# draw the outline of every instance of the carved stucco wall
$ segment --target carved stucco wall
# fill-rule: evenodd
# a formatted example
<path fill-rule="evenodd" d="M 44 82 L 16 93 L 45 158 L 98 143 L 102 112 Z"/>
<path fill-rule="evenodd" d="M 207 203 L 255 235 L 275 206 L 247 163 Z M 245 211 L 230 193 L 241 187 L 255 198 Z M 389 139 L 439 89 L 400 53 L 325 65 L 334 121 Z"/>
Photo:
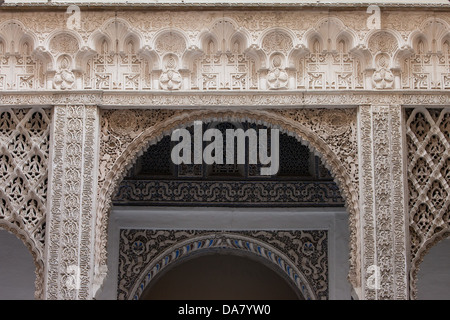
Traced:
<path fill-rule="evenodd" d="M 51 155 L 52 161 L 50 175 L 48 207 L 46 220 L 48 227 L 45 250 L 46 258 L 45 299 L 92 299 L 92 294 L 94 266 L 91 257 L 94 253 L 94 243 L 93 239 L 95 232 L 94 226 L 96 202 L 95 200 L 97 162 L 98 147 L 96 138 L 98 134 L 98 108 L 93 106 L 73 105 L 54 106 L 54 120 L 51 133 L 53 142 Z"/>
<path fill-rule="evenodd" d="M 0 146 L 1 150 L 0 161 L 0 227 L 11 232 L 21 239 L 32 255 L 36 268 L 36 298 L 42 297 L 43 292 L 44 260 L 44 252 L 46 228 L 46 210 L 48 175 L 48 168 L 50 141 L 50 125 L 52 117 L 50 109 L 37 108 L 17 109 L 5 108 L 0 111 Z"/>
<path fill-rule="evenodd" d="M 406 196 L 404 188 L 405 179 L 403 138 L 404 134 L 402 114 L 402 108 L 397 105 L 374 105 L 360 107 L 358 126 L 359 130 L 359 151 L 361 179 L 360 203 L 363 243 L 361 255 L 363 265 L 367 268 L 374 266 L 379 269 L 379 288 L 375 290 L 366 290 L 369 286 L 367 282 L 362 285 L 366 287 L 365 294 L 370 299 L 406 299 L 408 290 L 406 269 L 408 240 L 406 236 L 406 225 L 405 202 Z"/>
<path fill-rule="evenodd" d="M 356 204 L 353 209 L 349 204 L 360 201 L 354 185 L 358 180 L 358 173 L 355 156 L 359 153 L 354 150 L 357 146 L 355 135 L 356 113 L 355 109 L 307 109 L 295 110 L 291 109 L 286 111 L 263 110 L 243 111 L 232 111 L 228 110 L 214 111 L 207 110 L 199 111 L 151 110 L 107 110 L 101 111 L 101 128 L 102 132 L 100 144 L 101 154 L 99 164 L 99 200 L 97 210 L 95 253 L 97 258 L 106 259 L 106 252 L 104 248 L 106 237 L 102 230 L 107 222 L 107 214 L 110 203 L 110 197 L 121 178 L 116 172 L 125 173 L 125 169 L 131 165 L 139 153 L 165 133 L 176 127 L 187 125 L 195 119 L 211 120 L 215 119 L 260 121 L 270 126 L 277 126 L 289 133 L 294 134 L 308 142 L 313 149 L 321 153 L 326 164 L 332 163 L 330 167 L 346 196 L 348 209 L 350 213 L 359 211 Z M 357 224 L 358 215 L 350 215 L 352 236 L 351 245 L 352 268 L 357 275 L 359 271 L 357 263 L 360 256 L 357 239 L 353 240 L 358 231 Z M 399 120 L 398 114 L 388 123 L 391 128 L 396 128 Z M 60 110 L 73 110 L 75 118 L 82 117 L 71 107 L 61 105 Z M 374 245 L 368 238 L 360 244 L 369 249 Z M 84 248 L 90 248 L 94 240 L 89 238 L 84 243 Z M 360 124 L 361 128 L 370 128 L 370 121 L 365 124 L 361 116 Z M 389 107 L 373 109 L 388 115 Z M 445 117 L 443 115 L 443 137 L 446 135 Z M 91 127 L 96 128 L 95 116 L 91 122 Z M 401 228 L 401 221 L 394 221 L 394 225 Z M 347 166 L 337 167 L 343 161 L 347 161 Z M 61 121 L 61 125 L 70 126 L 70 122 Z M 417 223 L 416 219 L 411 219 L 411 227 Z M 367 140 L 367 144 L 376 143 L 376 140 Z M 154 126 L 148 125 L 156 122 L 160 124 Z M 442 169 L 445 176 L 445 161 Z M 96 114 L 95 107 L 89 108 Z M 365 139 L 372 139 L 369 133 Z M 349 202 L 348 194 L 353 195 Z M 379 214 L 377 219 L 384 220 Z M 281 117 L 282 113 L 290 117 Z M 55 164 L 53 171 L 59 167 Z M 372 218 L 363 218 L 367 221 Z M 444 220 L 443 229 L 446 227 Z M 119 119 L 125 121 L 113 121 Z M 431 232 L 430 237 L 435 236 Z M 99 272 L 97 276 L 103 276 Z M 83 109 L 87 107 L 78 107 Z"/>
<path fill-rule="evenodd" d="M 408 150 L 408 173 L 409 209 L 411 244 L 411 268 L 410 272 L 411 290 L 411 298 L 417 298 L 417 277 L 419 266 L 428 250 L 443 239 L 450 236 L 450 195 L 449 191 L 450 173 L 450 108 L 438 109 L 417 108 L 406 110 L 406 135 Z"/>
<path fill-rule="evenodd" d="M 380 264 L 385 287 L 377 294 L 364 287 L 362 296 L 369 298 L 406 298 L 405 262 L 408 258 L 402 221 L 405 195 L 397 192 L 406 180 L 400 159 L 405 147 L 398 144 L 404 134 L 399 128 L 405 123 L 399 112 L 401 106 L 421 106 L 439 107 L 449 105 L 450 71 L 450 15 L 445 11 L 382 11 L 382 30 L 367 29 L 365 12 L 346 11 L 202 12 L 117 12 L 83 11 L 80 30 L 67 30 L 65 13 L 51 10 L 44 15 L 37 12 L 0 12 L 0 105 L 4 107 L 45 108 L 53 106 L 56 117 L 42 116 L 46 122 L 53 121 L 51 166 L 47 216 L 43 205 L 38 210 L 38 227 L 45 221 L 52 235 L 46 234 L 47 261 L 37 258 L 38 282 L 43 279 L 42 264 L 46 264 L 47 284 L 46 298 L 91 298 L 104 277 L 106 262 L 106 223 L 112 195 L 126 170 L 146 147 L 175 128 L 199 119 L 206 121 L 216 119 L 258 121 L 296 136 L 316 151 L 335 176 L 345 198 L 350 217 L 351 239 L 351 259 L 350 280 L 355 287 L 365 286 L 365 268 L 373 263 Z M 64 287 L 67 277 L 65 268 L 74 263 L 78 265 L 83 260 L 82 287 L 74 292 Z M 41 178 L 47 175 L 45 160 L 49 152 L 47 145 L 29 147 L 41 156 Z M 27 240 L 28 246 L 35 256 L 42 257 L 42 240 Z M 15 162 L 14 175 L 26 174 L 25 162 Z M 3 220 L 19 226 L 22 218 L 4 214 Z M 429 246 L 433 231 L 420 241 L 420 246 Z M 26 239 L 37 239 L 37 228 L 27 231 Z M 421 228 L 418 220 L 411 216 L 410 228 Z M 75 219 L 68 207 L 82 213 L 82 220 Z M 388 188 L 373 189 L 374 180 Z M 43 297 L 42 285 L 37 284 L 37 296 Z M 307 109 L 318 107 L 339 107 L 348 109 Z M 5 195 L 1 212 L 10 202 Z M 36 201 L 45 203 L 46 191 Z M 16 233 L 23 234 L 27 228 L 17 227 Z M 72 232 L 79 234 L 77 240 L 69 239 Z M 394 238 L 386 232 L 394 226 Z M 33 131 L 21 130 L 25 138 Z M 9 177 L 2 185 L 11 187 Z M 371 253 L 380 253 L 379 262 Z M 387 246 L 390 240 L 396 241 L 393 247 Z M 386 205 L 395 203 L 390 212 Z M 386 167 L 385 159 L 393 160 Z M 387 146 L 383 139 L 390 137 Z M 397 266 L 393 273 L 389 266 Z M 385 128 L 393 130 L 392 136 Z M 182 108 L 199 109 L 187 111 Z"/>
<path fill-rule="evenodd" d="M 448 69 L 450 57 L 449 13 L 442 11 L 427 11 L 411 10 L 406 16 L 401 10 L 383 11 L 381 17 L 382 29 L 369 29 L 367 25 L 368 14 L 364 11 L 315 11 L 307 10 L 240 12 L 189 11 L 185 12 L 137 11 L 107 11 L 81 10 L 80 28 L 67 28 L 68 15 L 64 12 L 50 10 L 44 15 L 37 12 L 0 12 L 0 88 L 4 90 L 68 90 L 79 89 L 165 91 L 190 90 L 269 90 L 292 89 L 326 90 L 373 89 L 425 89 L 444 90 L 450 88 L 450 73 Z"/>
<path fill-rule="evenodd" d="M 208 110 L 200 111 L 182 112 L 154 110 L 130 110 L 102 111 L 103 118 L 100 152 L 99 196 L 97 222 L 98 234 L 97 245 L 101 245 L 97 262 L 102 265 L 106 265 L 107 216 L 110 209 L 112 196 L 116 191 L 121 180 L 136 159 L 138 155 L 148 148 L 149 144 L 154 143 L 164 135 L 181 126 L 188 126 L 196 120 L 252 121 L 262 123 L 268 126 L 276 127 L 308 143 L 313 150 L 319 153 L 327 167 L 331 169 L 343 192 L 343 197 L 347 198 L 347 205 L 350 211 L 351 247 L 352 252 L 350 277 L 355 284 L 358 280 L 357 217 L 357 175 L 356 158 L 357 154 L 356 139 L 356 113 L 354 109 L 334 110 L 318 109 L 320 110 L 291 110 L 284 115 L 279 111 L 231 111 L 227 110 L 213 111 Z"/>
<path fill-rule="evenodd" d="M 219 231 L 177 230 L 149 230 L 121 229 L 120 234 L 119 273 L 118 299 L 139 299 L 144 291 L 154 278 L 172 264 L 187 257 L 217 252 L 217 249 L 223 249 L 251 256 L 263 258 L 269 265 L 275 268 L 295 286 L 304 299 L 328 299 L 328 232 L 324 230 L 292 231 L 288 230 L 270 231 L 263 230 L 257 231 Z"/>

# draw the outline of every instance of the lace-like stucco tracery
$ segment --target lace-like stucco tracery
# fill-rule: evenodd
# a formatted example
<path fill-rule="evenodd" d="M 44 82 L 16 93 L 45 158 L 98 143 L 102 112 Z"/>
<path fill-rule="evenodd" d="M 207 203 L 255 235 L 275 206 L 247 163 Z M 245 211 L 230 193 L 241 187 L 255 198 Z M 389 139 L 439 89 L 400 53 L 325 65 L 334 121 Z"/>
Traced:
<path fill-rule="evenodd" d="M 148 145 L 154 143 L 164 135 L 179 127 L 191 125 L 195 120 L 210 121 L 245 121 L 261 123 L 271 127 L 275 127 L 307 143 L 313 151 L 318 152 L 324 163 L 331 171 L 335 175 L 335 179 L 341 187 L 343 197 L 347 199 L 347 206 L 350 213 L 351 247 L 350 279 L 356 284 L 359 276 L 358 271 L 357 213 L 358 211 L 356 154 L 356 114 L 354 109 L 346 110 L 298 110 L 285 113 L 276 111 L 210 111 L 206 110 L 202 111 L 183 112 L 154 110 L 143 111 L 139 110 L 115 111 L 107 110 L 103 112 L 102 139 L 100 163 L 99 196 L 97 223 L 97 245 L 101 245 L 97 258 L 97 264 L 106 266 L 107 217 L 112 201 L 112 197 L 118 189 L 120 182 L 139 155 L 147 149 Z"/>
<path fill-rule="evenodd" d="M 146 230 L 124 229 L 120 233 L 120 271 L 118 288 L 118 299 L 122 300 L 127 299 L 139 300 L 145 290 L 158 274 L 164 272 L 170 265 L 188 257 L 211 253 L 218 249 L 261 258 L 278 270 L 296 287 L 299 294 L 305 299 L 320 299 L 324 300 L 328 298 L 328 234 L 327 230 L 289 231 L 242 231 L 238 232 L 183 230 Z"/>
<path fill-rule="evenodd" d="M 42 281 L 44 262 L 44 252 L 46 225 L 46 209 L 50 137 L 49 126 L 51 122 L 51 113 L 49 109 L 36 108 L 20 109 L 12 109 L 8 108 L 0 110 L 0 146 L 1 150 L 0 159 L 0 201 L 0 226 L 15 234 L 22 240 L 33 256 L 36 267 L 36 296 L 40 297 L 42 293 Z"/>
<path fill-rule="evenodd" d="M 410 276 L 412 297 L 416 299 L 417 291 L 417 274 L 419 270 L 419 266 L 428 250 L 437 243 L 450 235 L 450 114 L 450 108 L 436 109 L 417 108 L 406 110 L 407 120 L 408 166 L 408 179 L 410 228 L 412 262 Z"/>
<path fill-rule="evenodd" d="M 396 5 L 382 7 L 380 29 L 368 28 L 366 9 L 347 4 L 334 11 L 332 5 L 326 10 L 301 9 L 205 11 L 97 10 L 82 7 L 79 27 L 67 28 L 68 14 L 51 6 L 44 14 L 38 11 L 19 11 L 10 6 L 0 12 L 0 89 L 1 182 L 4 192 L 0 193 L 2 225 L 23 239 L 37 261 L 37 296 L 47 298 L 89 299 L 94 297 L 105 276 L 108 214 L 112 197 L 126 171 L 146 148 L 175 128 L 189 125 L 193 121 L 219 119 L 256 122 L 279 128 L 301 140 L 317 153 L 333 174 L 345 198 L 350 220 L 350 279 L 359 297 L 371 299 L 406 298 L 415 290 L 413 279 L 409 293 L 408 273 L 414 280 L 418 263 L 429 246 L 445 235 L 448 225 L 448 172 L 448 111 L 434 111 L 450 104 L 450 14 L 443 6 L 434 11 L 411 5 L 411 10 L 396 10 Z M 380 266 L 383 287 L 376 291 L 367 286 L 370 265 Z M 67 286 L 70 266 L 80 267 L 80 288 Z M 412 254 L 409 262 L 407 226 L 411 232 Z M 409 206 L 403 191 L 408 180 Z M 418 108 L 404 116 L 402 108 Z M 402 159 L 407 148 L 409 157 Z"/>

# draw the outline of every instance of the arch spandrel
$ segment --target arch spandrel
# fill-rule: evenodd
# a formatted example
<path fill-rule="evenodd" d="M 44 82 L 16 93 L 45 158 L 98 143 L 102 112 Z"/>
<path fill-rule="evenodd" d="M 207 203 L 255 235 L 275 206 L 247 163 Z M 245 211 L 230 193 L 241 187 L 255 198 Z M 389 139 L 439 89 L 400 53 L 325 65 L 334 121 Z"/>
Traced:
<path fill-rule="evenodd" d="M 267 231 L 233 231 L 158 230 L 123 229 L 121 233 L 121 252 L 120 269 L 125 270 L 133 269 L 135 274 L 130 276 L 123 275 L 123 280 L 119 282 L 118 298 L 138 300 L 156 277 L 177 262 L 201 255 L 205 255 L 217 252 L 225 253 L 230 252 L 260 260 L 282 276 L 294 288 L 298 295 L 307 300 L 326 299 L 328 294 L 327 275 L 327 262 L 324 262 L 328 247 L 319 245 L 328 237 L 327 231 Z M 317 250 L 318 259 L 310 263 L 320 270 L 320 275 L 315 278 L 305 276 L 305 272 L 310 271 L 307 267 L 297 264 L 293 260 L 299 261 L 304 256 L 302 244 L 297 247 L 297 251 L 293 250 L 288 253 L 273 243 L 281 243 L 291 237 L 297 238 L 297 245 L 302 243 L 305 239 L 309 239 L 312 250 Z M 146 262 L 151 262 L 146 265 L 137 266 L 126 257 L 137 249 Z M 147 250 L 153 237 L 157 237 L 160 241 L 156 250 Z"/>

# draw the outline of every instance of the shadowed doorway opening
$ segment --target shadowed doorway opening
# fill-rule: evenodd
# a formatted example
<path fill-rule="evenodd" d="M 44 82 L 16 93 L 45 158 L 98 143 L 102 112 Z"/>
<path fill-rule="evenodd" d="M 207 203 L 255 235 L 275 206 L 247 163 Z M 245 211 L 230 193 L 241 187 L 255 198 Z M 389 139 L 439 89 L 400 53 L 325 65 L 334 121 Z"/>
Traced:
<path fill-rule="evenodd" d="M 298 300 L 303 298 L 291 281 L 287 279 L 277 271 L 258 259 L 250 258 L 245 256 L 217 251 L 219 252 L 196 256 L 180 261 L 159 274 L 146 289 L 141 296 L 141 300 Z"/>

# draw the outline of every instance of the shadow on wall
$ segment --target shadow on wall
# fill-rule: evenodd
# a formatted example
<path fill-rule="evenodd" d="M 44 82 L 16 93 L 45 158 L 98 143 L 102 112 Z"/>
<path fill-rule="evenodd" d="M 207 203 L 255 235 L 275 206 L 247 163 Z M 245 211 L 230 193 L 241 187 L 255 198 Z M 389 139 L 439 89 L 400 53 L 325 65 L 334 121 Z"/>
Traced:
<path fill-rule="evenodd" d="M 22 242 L 14 235 L 4 230 L 0 229 L 0 300 L 30 300 L 34 299 L 35 287 L 35 267 L 32 256 Z"/>
<path fill-rule="evenodd" d="M 149 286 L 143 294 L 142 300 L 228 300 L 296 300 L 300 297 L 282 276 L 262 263 L 246 257 L 230 254 L 215 253 L 196 257 L 179 263 L 163 273 L 156 279 L 154 284 Z"/>
<path fill-rule="evenodd" d="M 431 248 L 427 255 L 425 255 L 423 262 L 419 265 L 420 270 L 418 274 L 417 291 L 418 295 L 417 296 L 418 300 L 450 300 L 450 238 L 447 238 Z"/>

